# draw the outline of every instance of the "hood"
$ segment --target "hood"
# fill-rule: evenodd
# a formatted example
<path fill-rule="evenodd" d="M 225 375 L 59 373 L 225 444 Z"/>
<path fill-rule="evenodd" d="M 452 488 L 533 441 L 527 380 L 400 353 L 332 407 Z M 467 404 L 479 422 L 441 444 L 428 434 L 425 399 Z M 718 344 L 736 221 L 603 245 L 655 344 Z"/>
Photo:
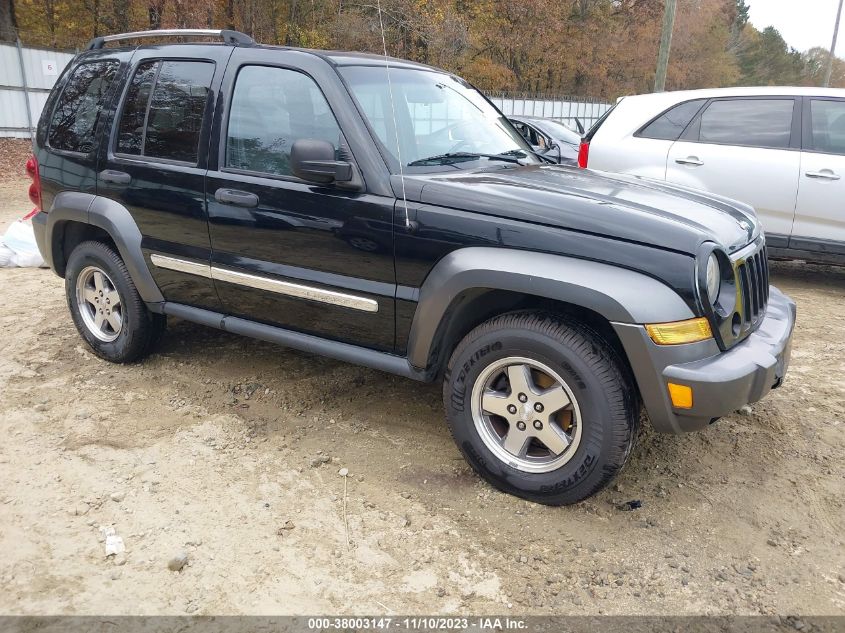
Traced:
<path fill-rule="evenodd" d="M 743 204 L 694 190 L 636 177 L 598 172 L 556 165 L 518 166 L 507 165 L 503 167 L 405 175 L 405 189 L 408 200 L 535 223 L 635 242 L 695 255 L 702 241 L 714 241 L 730 253 L 748 244 L 759 235 L 759 226 L 752 208 Z"/>

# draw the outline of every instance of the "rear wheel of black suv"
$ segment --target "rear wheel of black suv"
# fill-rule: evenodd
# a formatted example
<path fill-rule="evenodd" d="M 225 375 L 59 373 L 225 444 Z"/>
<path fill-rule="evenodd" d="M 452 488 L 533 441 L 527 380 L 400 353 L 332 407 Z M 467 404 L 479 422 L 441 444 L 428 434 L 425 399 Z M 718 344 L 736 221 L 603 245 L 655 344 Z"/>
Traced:
<path fill-rule="evenodd" d="M 581 501 L 602 489 L 619 473 L 631 453 L 638 425 L 637 397 L 615 352 L 598 334 L 577 322 L 549 314 L 518 312 L 496 317 L 473 330 L 460 343 L 450 359 L 444 382 L 444 401 L 450 430 L 464 457 L 483 478 L 502 491 L 537 502 L 552 505 L 564 505 Z"/>
<path fill-rule="evenodd" d="M 138 293 L 122 259 L 108 245 L 94 241 L 89 241 L 78 244 L 69 257 L 65 273 L 66 298 L 74 323 L 82 337 L 97 355 L 112 362 L 123 363 L 135 361 L 147 355 L 164 330 L 167 317 L 149 311 Z"/>

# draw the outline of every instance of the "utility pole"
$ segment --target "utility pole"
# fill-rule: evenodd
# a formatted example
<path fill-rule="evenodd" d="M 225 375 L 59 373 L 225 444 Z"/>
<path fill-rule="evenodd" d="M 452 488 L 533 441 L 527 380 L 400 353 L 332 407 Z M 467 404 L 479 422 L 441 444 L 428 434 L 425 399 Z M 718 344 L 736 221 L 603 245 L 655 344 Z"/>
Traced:
<path fill-rule="evenodd" d="M 671 46 L 672 33 L 675 19 L 676 0 L 665 0 L 665 6 L 661 37 L 658 55 L 657 65 L 654 88 L 654 92 L 662 92 L 664 89 L 670 50 Z"/>
<path fill-rule="evenodd" d="M 829 53 L 825 75 L 824 83 L 824 87 L 828 87 L 830 83 L 837 39 L 843 5 L 843 0 L 839 0 L 831 47 Z"/>

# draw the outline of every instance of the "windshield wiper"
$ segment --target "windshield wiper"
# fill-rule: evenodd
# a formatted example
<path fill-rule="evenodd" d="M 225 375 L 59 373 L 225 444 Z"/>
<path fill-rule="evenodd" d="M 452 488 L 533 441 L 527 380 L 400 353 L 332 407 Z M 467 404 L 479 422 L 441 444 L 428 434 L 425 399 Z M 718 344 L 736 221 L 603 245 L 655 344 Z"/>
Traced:
<path fill-rule="evenodd" d="M 497 154 L 491 154 L 471 152 L 451 152 L 420 159 L 408 163 L 408 166 L 418 166 L 430 164 L 448 164 L 450 161 L 463 159 L 470 160 L 478 158 L 486 158 L 506 162 L 519 164 L 519 157 L 512 155 L 508 152 Z"/>
<path fill-rule="evenodd" d="M 514 149 L 502 153 L 501 156 L 514 156 L 517 154 L 521 154 L 525 156 L 528 154 L 530 154 L 540 159 L 549 163 L 557 164 L 557 161 L 545 155 L 539 153 L 533 150 Z"/>

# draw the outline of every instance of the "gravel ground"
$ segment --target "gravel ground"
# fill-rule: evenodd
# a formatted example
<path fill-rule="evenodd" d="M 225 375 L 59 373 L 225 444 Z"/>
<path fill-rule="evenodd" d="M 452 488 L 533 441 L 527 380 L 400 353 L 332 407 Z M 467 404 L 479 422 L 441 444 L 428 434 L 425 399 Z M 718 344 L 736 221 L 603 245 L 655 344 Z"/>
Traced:
<path fill-rule="evenodd" d="M 745 413 L 729 416 L 706 431 L 675 438 L 643 431 L 631 462 L 612 488 L 584 503 L 565 508 L 542 507 L 498 493 L 477 478 L 462 461 L 443 422 L 438 388 L 173 320 L 158 351 L 143 363 L 120 367 L 98 360 L 82 345 L 66 310 L 62 281 L 48 270 L 0 269 L 0 537 L 0 613 L 33 614 L 509 613 L 514 614 L 845 614 L 845 469 L 842 458 L 845 447 L 845 269 L 787 263 L 773 265 L 774 282 L 798 302 L 799 316 L 790 371 L 784 386 Z M 0 229 L 29 209 L 23 180 L 0 185 Z M 104 550 L 120 536 L 126 551 L 107 557 Z M 620 503 L 641 499 L 641 509 L 622 512 Z"/>

